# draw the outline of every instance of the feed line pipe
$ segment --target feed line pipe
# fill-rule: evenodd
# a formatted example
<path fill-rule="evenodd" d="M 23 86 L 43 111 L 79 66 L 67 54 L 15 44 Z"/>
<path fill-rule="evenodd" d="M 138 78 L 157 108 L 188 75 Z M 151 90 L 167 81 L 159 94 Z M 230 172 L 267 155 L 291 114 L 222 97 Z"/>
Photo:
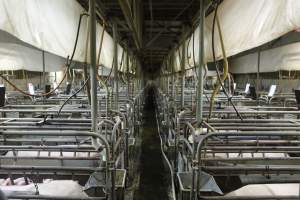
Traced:
<path fill-rule="evenodd" d="M 222 32 L 218 15 L 216 15 L 216 19 L 217 23 L 218 31 L 221 45 L 222 53 L 224 61 L 224 68 L 223 75 L 221 81 L 222 83 L 218 82 L 218 84 L 213 92 L 213 93 L 210 100 L 209 117 L 210 118 L 213 110 L 215 97 L 219 91 L 221 87 L 221 84 L 225 81 L 228 75 L 228 62 L 226 54 L 225 49 L 223 38 Z"/>

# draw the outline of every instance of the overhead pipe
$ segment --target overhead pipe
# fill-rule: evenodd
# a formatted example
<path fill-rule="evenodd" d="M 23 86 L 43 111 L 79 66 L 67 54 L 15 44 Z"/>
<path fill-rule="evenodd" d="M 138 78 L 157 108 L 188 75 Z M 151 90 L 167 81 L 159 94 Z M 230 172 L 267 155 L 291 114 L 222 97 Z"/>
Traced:
<path fill-rule="evenodd" d="M 136 25 L 134 23 L 134 18 L 132 16 L 132 12 L 131 14 L 130 8 L 127 2 L 128 1 L 120 0 L 119 1 L 119 3 L 122 11 L 125 17 L 125 19 L 129 27 L 133 34 L 133 38 L 136 46 L 138 50 L 141 49 L 141 43 L 139 35 L 137 29 Z"/>

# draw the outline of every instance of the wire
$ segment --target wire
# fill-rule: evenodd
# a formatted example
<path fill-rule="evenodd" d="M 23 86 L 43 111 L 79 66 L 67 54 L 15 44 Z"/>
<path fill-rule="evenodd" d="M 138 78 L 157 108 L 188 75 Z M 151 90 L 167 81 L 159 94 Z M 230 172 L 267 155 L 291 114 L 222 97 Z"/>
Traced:
<path fill-rule="evenodd" d="M 231 104 L 235 111 L 238 117 L 242 120 L 243 120 L 242 116 L 241 115 L 236 108 L 232 101 L 232 97 L 229 97 L 228 92 L 227 94 L 226 88 L 225 88 L 221 79 L 220 73 L 218 67 L 218 62 L 216 61 L 215 48 L 215 43 L 214 39 L 215 27 L 216 20 L 218 20 L 217 17 L 217 13 L 219 5 L 219 2 L 216 2 L 216 5 L 214 14 L 212 30 L 212 47 L 213 59 L 217 75 L 218 79 L 219 82 L 223 90 L 223 91 L 227 98 L 229 103 Z M 211 101 L 209 117 L 208 118 L 212 117 L 211 116 L 211 112 L 213 104 L 213 101 Z"/>
<path fill-rule="evenodd" d="M 80 89 L 70 96 L 61 106 L 58 112 L 58 115 L 56 116 L 59 116 L 61 112 L 61 111 L 68 101 L 75 96 L 85 87 L 88 82 L 90 78 L 89 76 L 85 81 L 83 85 L 82 85 Z"/>

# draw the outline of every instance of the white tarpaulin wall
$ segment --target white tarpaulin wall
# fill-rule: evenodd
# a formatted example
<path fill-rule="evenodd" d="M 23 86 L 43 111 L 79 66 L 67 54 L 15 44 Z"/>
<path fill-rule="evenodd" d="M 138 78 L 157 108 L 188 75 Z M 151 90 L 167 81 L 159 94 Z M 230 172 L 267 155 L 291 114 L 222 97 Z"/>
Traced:
<path fill-rule="evenodd" d="M 220 20 L 227 56 L 231 56 L 258 46 L 273 40 L 289 32 L 300 28 L 300 0 L 253 0 L 249 1 L 245 0 L 224 0 L 219 7 L 218 14 Z M 211 37 L 211 33 L 213 17 L 213 12 L 205 19 L 205 30 L 204 34 L 205 42 L 205 58 L 206 62 L 212 62 Z M 199 28 L 197 28 L 194 33 L 194 49 L 196 64 L 199 60 Z M 215 47 L 217 60 L 222 58 L 218 33 L 216 27 L 215 32 Z M 188 48 L 189 56 L 193 56 L 193 39 L 191 37 Z M 190 65 L 194 65 L 193 60 L 189 58 Z M 189 65 L 186 65 L 187 69 Z"/>
<path fill-rule="evenodd" d="M 0 0 L 0 29 L 11 34 L 20 40 L 37 48 L 61 57 L 65 58 L 72 53 L 74 45 L 80 14 L 86 11 L 74 0 Z M 82 21 L 80 34 L 76 52 L 74 58 L 74 60 L 81 62 L 89 62 L 89 55 L 86 56 L 86 49 L 89 49 L 87 41 L 88 37 L 88 17 L 84 16 Z M 100 62 L 103 65 L 110 68 L 112 66 L 113 56 L 113 40 L 109 34 L 105 32 Z M 7 60 L 0 64 L 0 70 L 3 67 L 7 67 L 7 64 L 14 64 L 8 67 L 15 67 L 33 71 L 32 69 L 36 69 L 36 65 L 23 65 L 27 63 L 22 60 L 22 54 L 19 59 L 17 51 L 15 49 L 15 55 L 16 61 L 13 63 Z M 102 27 L 97 23 L 97 51 L 99 50 Z M 119 52 L 118 61 L 121 61 L 121 54 L 123 50 L 122 46 L 118 46 Z M 11 54 L 9 53 L 14 50 L 9 49 L 5 52 L 3 51 L 7 48 L 0 48 L 4 55 Z M 30 55 L 32 51 L 26 48 L 20 47 L 20 50 L 30 51 L 24 54 Z M 51 68 L 46 71 L 54 71 L 57 69 Z M 31 58 L 36 59 L 36 54 Z"/>
<path fill-rule="evenodd" d="M 0 30 L 0 70 L 19 70 L 26 69 L 32 71 L 43 71 L 43 64 L 42 51 L 21 41 L 9 34 L 5 32 Z M 45 56 L 45 72 L 57 71 L 61 71 L 66 63 L 66 59 L 63 58 L 50 53 L 45 52 L 44 56 Z"/>
<path fill-rule="evenodd" d="M 260 72 L 275 72 L 280 70 L 284 70 L 291 71 L 300 70 L 300 42 L 295 43 L 279 47 L 261 52 L 260 59 Z M 236 58 L 230 60 L 230 73 L 256 73 L 258 64 L 258 52 Z"/>

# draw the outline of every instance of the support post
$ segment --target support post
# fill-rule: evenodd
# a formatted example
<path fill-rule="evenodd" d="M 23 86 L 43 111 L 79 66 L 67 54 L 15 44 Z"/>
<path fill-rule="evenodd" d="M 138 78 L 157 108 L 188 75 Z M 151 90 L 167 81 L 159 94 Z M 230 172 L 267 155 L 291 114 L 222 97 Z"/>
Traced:
<path fill-rule="evenodd" d="M 127 82 L 127 97 L 130 98 L 130 77 L 129 62 L 129 51 L 127 50 L 129 50 L 127 47 L 126 58 L 126 68 Z"/>
<path fill-rule="evenodd" d="M 172 52 L 171 57 L 170 63 L 171 67 L 171 74 L 172 80 L 171 78 L 172 82 L 172 98 L 174 102 L 176 102 L 175 89 L 176 89 L 175 84 L 175 76 L 174 63 L 174 59 L 175 55 L 174 57 L 174 52 Z"/>
<path fill-rule="evenodd" d="M 119 94 L 118 74 L 118 51 L 117 34 L 117 24 L 114 20 L 113 25 L 113 32 L 114 50 L 114 92 L 115 90 L 114 106 L 115 110 L 118 110 L 119 106 L 118 104 Z"/>
<path fill-rule="evenodd" d="M 197 95 L 196 114 L 196 119 L 199 125 L 202 121 L 203 107 L 203 77 L 204 57 L 204 21 L 205 17 L 204 0 L 200 0 L 200 16 L 199 29 L 200 27 L 199 36 L 199 56 L 198 75 L 197 92 L 196 90 Z"/>
<path fill-rule="evenodd" d="M 257 66 L 257 70 L 256 85 L 256 91 L 258 91 L 259 93 L 260 89 L 260 63 L 261 51 L 259 47 L 258 53 Z"/>
<path fill-rule="evenodd" d="M 41 89 L 42 87 L 44 91 L 45 89 L 46 83 L 46 79 L 45 64 L 45 53 L 43 49 L 42 53 L 42 57 L 43 67 L 43 83 L 41 87 Z"/>
<path fill-rule="evenodd" d="M 91 131 L 96 132 L 97 130 L 97 90 L 96 71 L 96 24 L 95 5 L 95 0 L 90 0 L 89 3 L 89 8 L 90 32 L 90 73 L 91 93 L 91 116 L 92 124 Z"/>
<path fill-rule="evenodd" d="M 181 57 L 182 55 L 181 64 L 181 108 L 183 111 L 184 107 L 184 93 L 185 77 L 185 70 L 186 54 L 186 46 L 184 38 L 183 39 L 182 47 L 181 51 L 182 53 Z M 185 30 L 185 28 L 183 28 L 183 33 Z"/>

